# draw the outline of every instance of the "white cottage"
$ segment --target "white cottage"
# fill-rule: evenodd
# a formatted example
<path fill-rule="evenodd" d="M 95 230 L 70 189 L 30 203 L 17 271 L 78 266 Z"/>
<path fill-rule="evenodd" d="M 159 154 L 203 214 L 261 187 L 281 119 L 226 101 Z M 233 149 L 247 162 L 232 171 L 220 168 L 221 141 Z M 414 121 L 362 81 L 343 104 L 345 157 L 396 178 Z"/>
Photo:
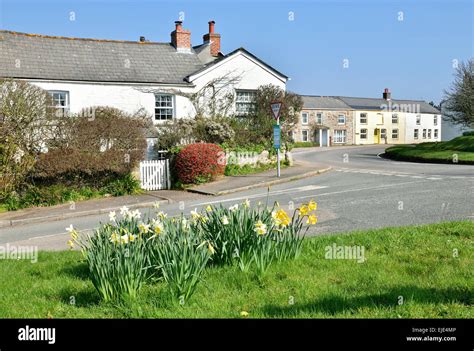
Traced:
<path fill-rule="evenodd" d="M 191 46 L 191 32 L 182 28 L 182 21 L 175 21 L 175 30 L 171 32 L 171 42 L 164 43 L 147 41 L 143 36 L 137 41 L 126 41 L 71 38 L 4 31 L 0 31 L 0 77 L 26 80 L 50 92 L 57 106 L 72 113 L 77 113 L 84 108 L 94 106 L 110 106 L 133 113 L 140 109 L 147 111 L 152 117 L 156 124 L 170 119 L 191 117 L 196 113 L 195 108 L 186 95 L 198 91 L 211 82 L 225 76 L 228 83 L 225 87 L 226 91 L 235 94 L 235 110 L 245 112 L 257 88 L 262 85 L 273 84 L 285 90 L 288 77 L 278 71 L 243 48 L 239 48 L 225 55 L 220 50 L 221 36 L 214 31 L 215 22 L 210 20 L 208 33 L 204 34 L 202 45 Z M 149 149 L 152 149 L 153 139 L 149 138 Z"/>

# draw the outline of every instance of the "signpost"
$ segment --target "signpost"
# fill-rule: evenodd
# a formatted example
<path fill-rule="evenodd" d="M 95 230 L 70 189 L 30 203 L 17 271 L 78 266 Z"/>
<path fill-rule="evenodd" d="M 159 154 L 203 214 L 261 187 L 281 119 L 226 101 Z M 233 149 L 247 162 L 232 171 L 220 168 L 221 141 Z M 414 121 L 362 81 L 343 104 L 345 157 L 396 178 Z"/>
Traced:
<path fill-rule="evenodd" d="M 281 130 L 279 122 L 281 107 L 282 107 L 282 103 L 277 101 L 271 103 L 271 107 L 272 113 L 276 121 L 276 123 L 273 127 L 274 145 L 275 150 L 276 148 L 277 154 L 277 177 L 280 177 L 280 158 Z"/>

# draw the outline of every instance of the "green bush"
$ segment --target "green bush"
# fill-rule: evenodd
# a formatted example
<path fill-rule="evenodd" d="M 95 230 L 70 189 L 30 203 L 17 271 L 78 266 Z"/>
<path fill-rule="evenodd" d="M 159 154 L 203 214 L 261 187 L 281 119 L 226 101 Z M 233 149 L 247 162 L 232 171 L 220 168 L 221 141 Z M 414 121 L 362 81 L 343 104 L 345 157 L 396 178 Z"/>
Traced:
<path fill-rule="evenodd" d="M 101 190 L 102 194 L 103 193 L 109 194 L 113 196 L 121 196 L 125 195 L 134 194 L 140 192 L 140 182 L 136 179 L 130 174 L 118 178 L 112 181 Z"/>
<path fill-rule="evenodd" d="M 463 136 L 474 136 L 474 129 L 473 131 L 469 131 L 463 132 Z"/>
<path fill-rule="evenodd" d="M 120 196 L 139 193 L 141 191 L 139 182 L 129 174 L 128 175 L 111 178 L 108 182 L 104 181 L 106 185 L 100 187 L 83 186 L 72 183 L 70 184 L 48 184 L 28 185 L 17 192 L 11 193 L 4 197 L 2 201 L 6 208 L 10 211 L 31 207 L 42 206 L 51 206 L 72 201 L 80 201 L 100 197 L 109 194 L 113 196 Z"/>
<path fill-rule="evenodd" d="M 291 148 L 298 148 L 311 147 L 315 147 L 319 146 L 319 143 L 313 142 L 293 142 L 295 143 L 291 143 Z"/>

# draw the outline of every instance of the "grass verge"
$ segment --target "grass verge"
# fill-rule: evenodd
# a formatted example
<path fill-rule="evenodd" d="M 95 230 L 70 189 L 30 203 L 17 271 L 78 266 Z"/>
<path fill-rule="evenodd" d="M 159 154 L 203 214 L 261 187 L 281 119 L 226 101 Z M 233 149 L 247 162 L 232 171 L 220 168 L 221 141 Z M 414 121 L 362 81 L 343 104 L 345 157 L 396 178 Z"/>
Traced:
<path fill-rule="evenodd" d="M 299 259 L 273 265 L 264 278 L 260 279 L 253 273 L 243 273 L 232 267 L 208 268 L 203 282 L 189 302 L 183 306 L 173 300 L 161 282 L 147 285 L 136 302 L 116 304 L 101 302 L 88 276 L 88 269 L 78 252 L 40 252 L 37 264 L 21 260 L 1 260 L 0 265 L 0 317 L 7 318 L 239 318 L 242 311 L 249 312 L 249 318 L 473 318 L 473 294 L 474 278 L 472 273 L 473 261 L 474 222 L 455 222 L 431 225 L 361 231 L 345 235 L 322 236 L 305 240 L 303 254 Z M 365 263 L 347 259 L 325 259 L 326 247 L 334 245 L 364 247 Z"/>
<path fill-rule="evenodd" d="M 474 164 L 474 136 L 462 136 L 446 142 L 425 143 L 414 145 L 396 145 L 385 150 L 384 156 L 391 159 L 404 161 L 417 162 L 445 163 Z"/>

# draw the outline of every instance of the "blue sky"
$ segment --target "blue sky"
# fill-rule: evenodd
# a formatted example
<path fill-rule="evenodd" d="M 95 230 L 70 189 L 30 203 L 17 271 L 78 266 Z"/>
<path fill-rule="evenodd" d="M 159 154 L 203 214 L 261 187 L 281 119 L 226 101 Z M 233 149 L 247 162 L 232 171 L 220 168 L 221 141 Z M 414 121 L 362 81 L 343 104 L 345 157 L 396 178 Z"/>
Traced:
<path fill-rule="evenodd" d="M 200 44 L 207 29 L 207 22 L 212 19 L 216 21 L 216 31 L 222 35 L 222 51 L 225 53 L 242 46 L 291 78 L 287 89 L 304 94 L 379 97 L 385 87 L 391 88 L 393 98 L 421 99 L 439 102 L 445 89 L 451 84 L 454 60 L 462 61 L 474 56 L 474 13 L 472 0 L 361 1 L 273 0 L 178 1 L 166 0 L 144 1 L 137 0 L 117 1 L 106 0 L 94 1 L 51 0 L 47 1 L 0 0 L 0 28 L 23 32 L 54 35 L 108 39 L 136 40 L 142 35 L 153 41 L 167 42 L 180 13 L 184 13 L 184 28 L 191 30 L 193 45 Z M 74 11 L 75 21 L 69 20 Z M 344 68 L 344 59 L 349 65 Z"/>

